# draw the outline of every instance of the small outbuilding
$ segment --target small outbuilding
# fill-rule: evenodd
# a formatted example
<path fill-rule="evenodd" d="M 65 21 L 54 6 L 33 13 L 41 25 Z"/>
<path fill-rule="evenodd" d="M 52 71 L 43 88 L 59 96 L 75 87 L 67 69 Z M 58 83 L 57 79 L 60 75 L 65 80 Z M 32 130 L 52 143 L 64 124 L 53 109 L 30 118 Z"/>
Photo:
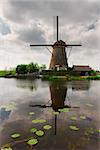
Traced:
<path fill-rule="evenodd" d="M 73 73 L 73 75 L 86 76 L 90 76 L 91 74 L 92 68 L 91 67 L 87 65 L 88 66 L 78 65 L 73 65 L 72 69 Z"/>

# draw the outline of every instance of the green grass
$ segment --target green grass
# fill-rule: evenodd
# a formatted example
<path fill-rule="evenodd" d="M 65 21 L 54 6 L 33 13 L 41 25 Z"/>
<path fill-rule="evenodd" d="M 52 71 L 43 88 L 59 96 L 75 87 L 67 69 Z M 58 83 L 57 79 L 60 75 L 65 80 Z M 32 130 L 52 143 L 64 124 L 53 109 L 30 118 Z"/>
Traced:
<path fill-rule="evenodd" d="M 82 76 L 54 76 L 44 75 L 42 78 L 42 80 L 48 80 L 52 81 L 59 80 L 66 80 L 70 81 L 75 80 L 100 80 L 100 76 L 87 76 L 89 77 L 85 76 L 80 77 Z"/>
<path fill-rule="evenodd" d="M 16 73 L 16 71 L 14 70 L 0 70 L 0 77 L 5 77 L 7 75 L 15 75 Z"/>

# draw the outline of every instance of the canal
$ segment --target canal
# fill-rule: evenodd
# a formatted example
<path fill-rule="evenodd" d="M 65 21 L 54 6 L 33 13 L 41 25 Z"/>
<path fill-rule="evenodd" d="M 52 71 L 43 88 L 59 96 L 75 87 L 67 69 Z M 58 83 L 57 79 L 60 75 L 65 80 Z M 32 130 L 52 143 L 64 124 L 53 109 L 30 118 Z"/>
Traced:
<path fill-rule="evenodd" d="M 100 107 L 100 81 L 69 81 L 71 82 L 63 81 L 43 81 L 40 79 L 33 80 L 19 79 L 10 79 L 0 78 L 0 143 L 1 147 L 11 147 L 12 150 L 32 150 L 30 149 L 37 150 L 99 150 L 100 146 L 99 144 L 100 140 Z M 32 139 L 36 138 L 38 143 L 32 146 L 27 142 Z M 43 135 L 38 135 L 35 131 L 31 132 L 33 128 L 37 130 L 42 130 Z M 15 133 L 19 134 L 19 137 L 12 137 Z M 49 128 L 44 128 L 47 124 Z"/>

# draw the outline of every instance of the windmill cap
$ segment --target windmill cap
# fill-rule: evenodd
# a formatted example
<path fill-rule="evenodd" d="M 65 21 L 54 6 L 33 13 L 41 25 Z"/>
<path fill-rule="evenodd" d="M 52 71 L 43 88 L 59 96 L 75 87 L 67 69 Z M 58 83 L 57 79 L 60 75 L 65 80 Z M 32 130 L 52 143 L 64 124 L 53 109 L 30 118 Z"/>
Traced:
<path fill-rule="evenodd" d="M 66 47 L 66 43 L 64 41 L 60 40 L 58 41 L 56 41 L 53 46 L 53 47 L 58 46 L 62 46 Z"/>

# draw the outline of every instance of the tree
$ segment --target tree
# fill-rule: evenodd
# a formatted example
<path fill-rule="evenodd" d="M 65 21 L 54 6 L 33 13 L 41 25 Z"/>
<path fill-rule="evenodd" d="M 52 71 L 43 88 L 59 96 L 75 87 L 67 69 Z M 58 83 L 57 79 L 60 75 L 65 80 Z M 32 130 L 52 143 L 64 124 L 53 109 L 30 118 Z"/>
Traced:
<path fill-rule="evenodd" d="M 23 64 L 19 65 L 17 65 L 16 69 L 16 73 L 19 74 L 24 74 L 31 73 L 39 71 L 39 69 L 44 70 L 42 69 L 46 69 L 46 65 L 44 65 L 44 64 L 40 66 L 36 63 L 31 63 L 27 65 Z"/>
<path fill-rule="evenodd" d="M 28 73 L 32 73 L 38 71 L 39 69 L 39 67 L 37 63 L 33 64 L 35 63 L 31 63 L 28 65 L 27 66 Z"/>
<path fill-rule="evenodd" d="M 39 67 L 41 71 L 42 70 L 45 70 L 46 69 L 46 65 L 44 64 L 43 64 Z"/>
<path fill-rule="evenodd" d="M 23 64 L 19 65 L 16 67 L 16 73 L 21 74 L 25 74 L 29 71 L 27 69 L 27 65 Z"/>

